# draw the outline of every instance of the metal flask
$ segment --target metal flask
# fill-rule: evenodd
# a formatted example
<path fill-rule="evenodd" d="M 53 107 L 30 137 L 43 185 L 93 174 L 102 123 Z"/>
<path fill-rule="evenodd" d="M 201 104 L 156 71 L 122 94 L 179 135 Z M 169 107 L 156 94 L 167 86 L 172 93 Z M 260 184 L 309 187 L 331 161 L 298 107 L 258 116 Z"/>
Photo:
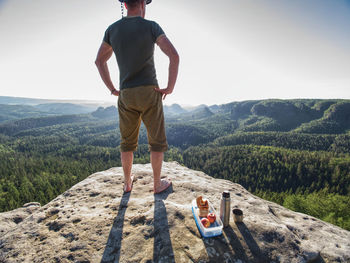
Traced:
<path fill-rule="evenodd" d="M 223 223 L 223 226 L 226 227 L 229 225 L 230 217 L 230 192 L 228 191 L 224 191 L 222 194 L 220 208 L 220 218 Z"/>

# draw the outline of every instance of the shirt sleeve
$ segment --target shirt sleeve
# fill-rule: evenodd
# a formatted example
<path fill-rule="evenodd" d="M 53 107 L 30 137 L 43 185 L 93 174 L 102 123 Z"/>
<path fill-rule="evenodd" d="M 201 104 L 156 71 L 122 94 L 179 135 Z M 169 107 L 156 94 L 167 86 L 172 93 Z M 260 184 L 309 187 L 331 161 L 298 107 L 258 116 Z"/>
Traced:
<path fill-rule="evenodd" d="M 109 31 L 110 27 L 108 27 L 105 32 L 104 36 L 103 41 L 109 45 L 111 45 L 110 40 L 110 35 Z"/>
<path fill-rule="evenodd" d="M 162 35 L 165 34 L 162 28 L 155 22 L 153 22 L 152 25 L 152 31 L 153 41 L 156 42 L 157 38 Z"/>

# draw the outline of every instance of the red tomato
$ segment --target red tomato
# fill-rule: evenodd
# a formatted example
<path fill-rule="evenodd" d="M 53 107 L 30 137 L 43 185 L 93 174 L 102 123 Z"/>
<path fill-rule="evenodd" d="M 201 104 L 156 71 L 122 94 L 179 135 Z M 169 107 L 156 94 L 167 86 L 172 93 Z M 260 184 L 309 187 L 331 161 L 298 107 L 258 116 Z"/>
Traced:
<path fill-rule="evenodd" d="M 210 223 L 214 223 L 216 220 L 216 215 L 213 213 L 209 213 L 207 217 L 210 222 Z"/>
<path fill-rule="evenodd" d="M 208 228 L 210 226 L 210 222 L 208 218 L 203 218 L 202 217 L 201 222 L 205 228 Z"/>

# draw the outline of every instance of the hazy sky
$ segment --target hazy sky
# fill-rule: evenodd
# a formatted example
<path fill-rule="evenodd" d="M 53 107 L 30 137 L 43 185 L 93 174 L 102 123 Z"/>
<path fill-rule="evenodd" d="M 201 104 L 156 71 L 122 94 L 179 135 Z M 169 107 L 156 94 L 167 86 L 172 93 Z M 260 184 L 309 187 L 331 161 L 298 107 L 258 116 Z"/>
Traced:
<path fill-rule="evenodd" d="M 155 0 L 147 7 L 146 18 L 157 21 L 180 53 L 180 70 L 178 80 L 174 93 L 166 98 L 165 104 L 177 103 L 194 105 L 203 104 L 221 104 L 233 101 L 273 98 L 341 98 L 350 99 L 350 1 L 340 0 L 209 0 Z M 39 98 L 63 99 L 114 100 L 99 77 L 94 61 L 105 30 L 110 24 L 121 17 L 120 3 L 116 0 L 0 0 L 0 95 Z M 158 78 L 161 87 L 165 87 L 167 80 L 168 60 L 157 47 L 155 53 Z M 110 62 L 112 79 L 118 88 L 119 74 L 114 56 Z"/>

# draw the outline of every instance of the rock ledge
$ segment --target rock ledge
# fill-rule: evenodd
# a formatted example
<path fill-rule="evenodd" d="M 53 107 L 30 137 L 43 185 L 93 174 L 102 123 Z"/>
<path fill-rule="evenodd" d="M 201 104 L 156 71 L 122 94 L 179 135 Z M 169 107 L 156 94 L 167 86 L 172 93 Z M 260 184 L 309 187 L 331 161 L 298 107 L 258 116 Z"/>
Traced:
<path fill-rule="evenodd" d="M 29 203 L 18 209 L 0 214 L 0 262 L 222 262 L 350 262 L 350 232 L 307 215 L 290 211 L 278 205 L 261 199 L 251 194 L 241 186 L 225 180 L 215 179 L 203 173 L 189 169 L 174 162 L 164 164 L 163 174 L 173 179 L 173 187 L 162 194 L 154 195 L 152 191 L 153 187 L 151 164 L 133 166 L 133 172 L 137 178 L 131 193 L 123 195 L 123 181 L 122 168 L 114 168 L 93 174 L 44 206 L 37 203 Z M 232 220 L 230 226 L 224 229 L 222 236 L 206 239 L 201 237 L 193 218 L 190 205 L 192 200 L 199 195 L 207 197 L 219 212 L 220 193 L 225 190 L 231 191 L 231 208 L 238 207 L 244 211 L 244 222 L 236 225 Z"/>

